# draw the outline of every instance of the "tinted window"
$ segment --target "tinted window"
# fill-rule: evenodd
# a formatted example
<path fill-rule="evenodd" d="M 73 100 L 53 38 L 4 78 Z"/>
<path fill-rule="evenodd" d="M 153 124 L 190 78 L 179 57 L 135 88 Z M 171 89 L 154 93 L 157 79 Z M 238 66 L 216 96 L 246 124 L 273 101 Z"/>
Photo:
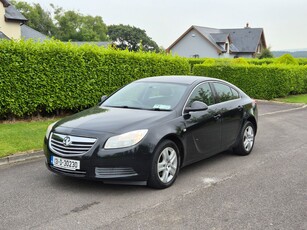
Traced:
<path fill-rule="evenodd" d="M 234 99 L 240 98 L 239 94 L 235 89 L 231 88 L 231 90 L 233 94 Z"/>
<path fill-rule="evenodd" d="M 218 96 L 220 100 L 220 102 L 223 102 L 239 98 L 239 93 L 230 87 L 224 84 L 218 83 L 213 83 L 215 89 Z"/>
<path fill-rule="evenodd" d="M 187 104 L 188 108 L 194 101 L 200 101 L 206 103 L 208 106 L 214 104 L 214 100 L 213 96 L 212 91 L 208 83 L 204 83 L 196 87 L 192 93 Z"/>

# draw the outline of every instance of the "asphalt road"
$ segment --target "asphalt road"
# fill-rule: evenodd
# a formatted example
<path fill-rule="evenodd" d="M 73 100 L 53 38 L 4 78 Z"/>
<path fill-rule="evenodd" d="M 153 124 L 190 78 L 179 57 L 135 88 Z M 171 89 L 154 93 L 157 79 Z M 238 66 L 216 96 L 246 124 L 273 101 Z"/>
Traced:
<path fill-rule="evenodd" d="M 45 167 L 43 158 L 25 163 L 0 166 L 0 229 L 237 229 L 291 229 L 300 230 L 307 229 L 307 108 L 302 108 L 298 105 L 288 105 L 263 102 L 259 102 L 259 130 L 253 152 L 250 156 L 244 157 L 234 156 L 229 151 L 182 169 L 176 182 L 170 189 L 158 190 L 140 186 L 106 185 L 99 182 L 87 181 L 68 178 L 55 175 L 48 171 Z"/>

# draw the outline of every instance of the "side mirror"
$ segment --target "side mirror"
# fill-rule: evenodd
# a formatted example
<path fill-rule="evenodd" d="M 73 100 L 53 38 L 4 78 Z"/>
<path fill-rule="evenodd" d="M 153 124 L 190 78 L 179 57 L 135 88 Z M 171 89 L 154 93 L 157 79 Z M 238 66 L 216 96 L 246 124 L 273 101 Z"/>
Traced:
<path fill-rule="evenodd" d="M 201 111 L 204 111 L 208 109 L 208 107 L 206 103 L 199 101 L 194 101 L 191 105 L 190 107 L 186 107 L 184 111 L 186 113 Z"/>
<path fill-rule="evenodd" d="M 109 97 L 107 95 L 103 95 L 100 100 L 99 105 L 100 105 Z"/>

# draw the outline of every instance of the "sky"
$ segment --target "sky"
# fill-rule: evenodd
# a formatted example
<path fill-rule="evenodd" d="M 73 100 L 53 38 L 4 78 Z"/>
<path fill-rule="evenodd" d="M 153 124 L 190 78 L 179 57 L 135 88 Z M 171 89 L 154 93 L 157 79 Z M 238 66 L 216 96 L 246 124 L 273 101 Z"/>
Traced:
<path fill-rule="evenodd" d="M 118 24 L 131 25 L 145 30 L 148 36 L 152 38 L 159 46 L 168 47 L 187 30 L 193 25 L 216 28 L 243 28 L 248 22 L 251 28 L 263 28 L 267 45 L 273 50 L 291 50 L 307 48 L 307 0 L 218 0 L 84 0 L 22 0 L 31 3 L 38 3 L 45 9 L 51 11 L 50 3 L 63 8 L 65 10 L 74 10 L 86 15 L 97 16 L 101 16 L 107 25 Z"/>

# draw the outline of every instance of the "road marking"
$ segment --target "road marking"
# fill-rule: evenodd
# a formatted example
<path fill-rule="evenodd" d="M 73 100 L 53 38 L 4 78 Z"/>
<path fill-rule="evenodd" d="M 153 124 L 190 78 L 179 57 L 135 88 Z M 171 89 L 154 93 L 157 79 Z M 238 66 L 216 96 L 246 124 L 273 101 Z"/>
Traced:
<path fill-rule="evenodd" d="M 259 117 L 263 116 L 276 114 L 288 112 L 292 111 L 299 110 L 303 109 L 307 107 L 307 105 L 303 105 L 302 107 L 293 108 L 285 110 L 281 110 L 267 113 L 261 114 L 260 113 Z"/>
<path fill-rule="evenodd" d="M 211 178 L 205 177 L 207 178 L 203 178 L 203 183 L 206 185 L 210 185 L 218 183 L 220 181 L 222 181 L 220 179 L 216 178 Z"/>

